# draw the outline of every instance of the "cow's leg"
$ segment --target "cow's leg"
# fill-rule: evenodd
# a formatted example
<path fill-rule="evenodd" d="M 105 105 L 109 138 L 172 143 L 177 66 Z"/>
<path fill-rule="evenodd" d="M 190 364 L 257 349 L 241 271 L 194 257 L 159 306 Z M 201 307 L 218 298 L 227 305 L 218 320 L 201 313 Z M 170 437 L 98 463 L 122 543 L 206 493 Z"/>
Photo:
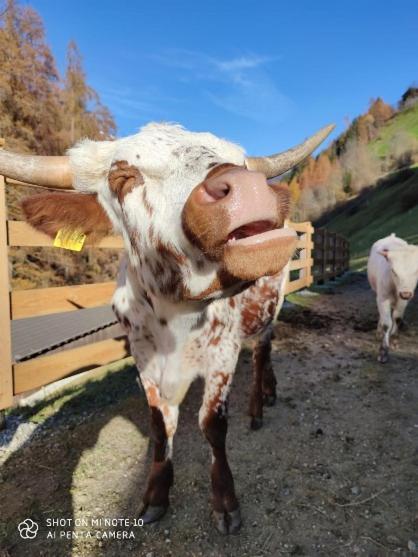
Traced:
<path fill-rule="evenodd" d="M 380 319 L 379 323 L 382 329 L 383 334 L 381 343 L 379 351 L 378 360 L 381 363 L 386 363 L 388 360 L 388 355 L 390 344 L 390 337 L 392 330 L 393 325 L 392 316 L 392 311 L 391 304 L 390 300 L 385 300 L 381 301 L 377 300 Z"/>
<path fill-rule="evenodd" d="M 403 318 L 406 307 L 408 304 L 408 300 L 403 300 L 399 297 L 398 299 L 392 313 L 392 329 L 391 334 L 392 338 L 398 335 L 399 330 L 404 326 Z"/>
<path fill-rule="evenodd" d="M 400 298 L 397 301 L 393 311 L 392 316 L 394 323 L 394 327 L 396 327 L 395 333 L 396 331 L 397 333 L 399 329 L 401 329 L 404 324 L 404 323 L 403 319 L 406 308 L 409 302 L 409 300 L 404 300 Z"/>
<path fill-rule="evenodd" d="M 150 408 L 151 418 L 151 430 L 154 443 L 153 460 L 143 501 L 144 505 L 141 516 L 145 524 L 159 520 L 165 513 L 169 504 L 169 490 L 173 482 L 172 450 L 173 446 L 173 438 L 177 427 L 178 413 L 178 406 L 169 404 L 161 399 L 158 386 L 147 379 L 141 378 Z"/>
<path fill-rule="evenodd" d="M 235 493 L 233 477 L 227 460 L 226 449 L 228 395 L 233 373 L 212 372 L 206 377 L 203 403 L 199 413 L 199 424 L 212 449 L 212 459 L 211 478 L 213 497 L 213 512 L 217 529 L 224 534 L 237 532 L 241 524 L 239 505 Z"/>
<path fill-rule="evenodd" d="M 262 426 L 263 416 L 263 402 L 270 406 L 274 404 L 276 399 L 276 381 L 273 370 L 271 360 L 271 349 L 272 327 L 271 324 L 262 334 L 258 340 L 253 352 L 253 378 L 250 401 L 249 413 L 251 417 L 251 428 L 255 430 Z"/>

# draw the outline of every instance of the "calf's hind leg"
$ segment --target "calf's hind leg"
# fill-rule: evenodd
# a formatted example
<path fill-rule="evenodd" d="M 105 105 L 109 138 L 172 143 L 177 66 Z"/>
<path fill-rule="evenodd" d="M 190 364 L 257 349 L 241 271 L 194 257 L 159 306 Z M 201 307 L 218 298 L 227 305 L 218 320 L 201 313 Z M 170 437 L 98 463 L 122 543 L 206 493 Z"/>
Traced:
<path fill-rule="evenodd" d="M 213 514 L 218 531 L 224 534 L 235 533 L 239 530 L 241 523 L 239 504 L 235 494 L 233 477 L 228 462 L 226 454 L 227 417 L 228 395 L 233 373 L 213 372 L 206 377 L 203 403 L 199 413 L 199 424 L 212 449 L 212 457 L 211 478 L 213 498 Z"/>
<path fill-rule="evenodd" d="M 169 490 L 173 483 L 173 473 L 172 456 L 173 438 L 177 427 L 178 415 L 178 406 L 172 405 L 161 399 L 158 387 L 150 380 L 142 378 L 142 382 L 147 398 L 151 414 L 151 430 L 154 443 L 153 460 L 143 501 L 144 505 L 140 515 L 145 524 L 157 521 L 164 515 L 169 505 Z"/>
<path fill-rule="evenodd" d="M 272 366 L 271 359 L 272 324 L 269 327 L 263 332 L 258 340 L 253 352 L 253 378 L 250 401 L 249 413 L 251 417 L 251 428 L 255 430 L 262 426 L 263 416 L 263 403 L 269 406 L 274 405 L 276 398 L 276 380 Z"/>

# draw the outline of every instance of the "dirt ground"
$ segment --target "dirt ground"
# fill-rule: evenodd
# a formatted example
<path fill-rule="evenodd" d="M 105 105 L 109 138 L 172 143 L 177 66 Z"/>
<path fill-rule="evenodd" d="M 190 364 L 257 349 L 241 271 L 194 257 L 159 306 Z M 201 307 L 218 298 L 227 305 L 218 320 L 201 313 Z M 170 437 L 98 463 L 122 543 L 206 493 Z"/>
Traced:
<path fill-rule="evenodd" d="M 351 274 L 338 284 L 322 288 L 320 294 L 296 295 L 284 310 L 275 331 L 273 362 L 278 384 L 278 401 L 274 407 L 266 408 L 263 429 L 251 432 L 246 412 L 249 397 L 251 352 L 247 349 L 242 352 L 232 390 L 228 439 L 228 453 L 244 520 L 240 534 L 223 538 L 212 526 L 210 515 L 209 449 L 198 428 L 197 417 L 203 385 L 195 383 L 182 407 L 174 454 L 175 482 L 171 495 L 171 509 L 159 524 L 141 528 L 132 524 L 139 511 L 150 458 L 149 428 L 146 404 L 136 382 L 132 367 L 84 385 L 26 411 L 8 416 L 8 429 L 0 435 L 0 454 L 4 462 L 0 474 L 0 556 L 142 556 L 146 557 L 183 556 L 366 556 L 418 555 L 418 412 L 418 296 L 408 307 L 409 328 L 401 335 L 399 346 L 386 365 L 377 364 L 375 330 L 377 315 L 374 299 L 363 274 Z M 16 525 L 28 517 L 40 524 L 35 539 L 21 539 Z M 106 518 L 125 518 L 130 524 L 111 528 L 93 521 Z M 51 526 L 51 519 L 62 519 L 64 525 Z M 105 538 L 124 534 L 128 539 Z"/>

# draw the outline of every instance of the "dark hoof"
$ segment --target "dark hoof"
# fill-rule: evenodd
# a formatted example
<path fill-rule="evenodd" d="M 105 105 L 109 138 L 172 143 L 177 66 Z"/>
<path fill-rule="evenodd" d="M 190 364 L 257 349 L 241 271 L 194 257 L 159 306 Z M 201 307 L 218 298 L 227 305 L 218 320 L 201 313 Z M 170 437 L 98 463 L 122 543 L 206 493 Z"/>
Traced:
<path fill-rule="evenodd" d="M 276 402 L 276 395 L 274 394 L 265 394 L 263 397 L 263 402 L 265 406 L 270 407 L 274 406 Z"/>
<path fill-rule="evenodd" d="M 149 524 L 155 522 L 159 520 L 163 517 L 166 512 L 168 507 L 164 506 L 157 506 L 147 505 L 142 511 L 139 518 L 143 520 L 143 524 Z"/>
<path fill-rule="evenodd" d="M 409 327 L 408 323 L 402 319 L 400 318 L 399 317 L 396 321 L 399 329 L 401 331 L 407 331 Z"/>
<path fill-rule="evenodd" d="M 379 363 L 383 363 L 381 364 L 387 363 L 389 358 L 388 356 L 388 352 L 386 351 L 380 351 L 380 352 L 377 359 Z"/>
<path fill-rule="evenodd" d="M 213 511 L 213 516 L 215 521 L 215 525 L 217 529 L 221 534 L 225 535 L 230 534 L 234 534 L 238 532 L 241 526 L 241 514 L 239 508 L 234 511 L 228 512 L 223 512 Z"/>
<path fill-rule="evenodd" d="M 261 428 L 263 424 L 263 418 L 261 417 L 252 417 L 251 420 L 250 426 L 252 430 L 257 430 Z"/>

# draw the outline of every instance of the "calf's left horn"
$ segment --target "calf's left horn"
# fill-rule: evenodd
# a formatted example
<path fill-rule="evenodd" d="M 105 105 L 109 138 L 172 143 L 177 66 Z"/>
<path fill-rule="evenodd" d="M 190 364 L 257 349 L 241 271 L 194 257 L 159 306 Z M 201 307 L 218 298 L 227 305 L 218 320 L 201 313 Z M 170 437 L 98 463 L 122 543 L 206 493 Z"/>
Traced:
<path fill-rule="evenodd" d="M 0 174 L 10 178 L 25 182 L 36 184 L 41 186 L 68 189 L 72 189 L 72 175 L 68 156 L 38 156 L 17 154 L 0 149 Z"/>
<path fill-rule="evenodd" d="M 264 157 L 246 157 L 246 165 L 248 169 L 263 172 L 267 178 L 273 178 L 286 172 L 298 164 L 314 151 L 326 138 L 334 128 L 335 124 L 326 126 L 297 146 L 290 149 L 284 152 Z"/>

